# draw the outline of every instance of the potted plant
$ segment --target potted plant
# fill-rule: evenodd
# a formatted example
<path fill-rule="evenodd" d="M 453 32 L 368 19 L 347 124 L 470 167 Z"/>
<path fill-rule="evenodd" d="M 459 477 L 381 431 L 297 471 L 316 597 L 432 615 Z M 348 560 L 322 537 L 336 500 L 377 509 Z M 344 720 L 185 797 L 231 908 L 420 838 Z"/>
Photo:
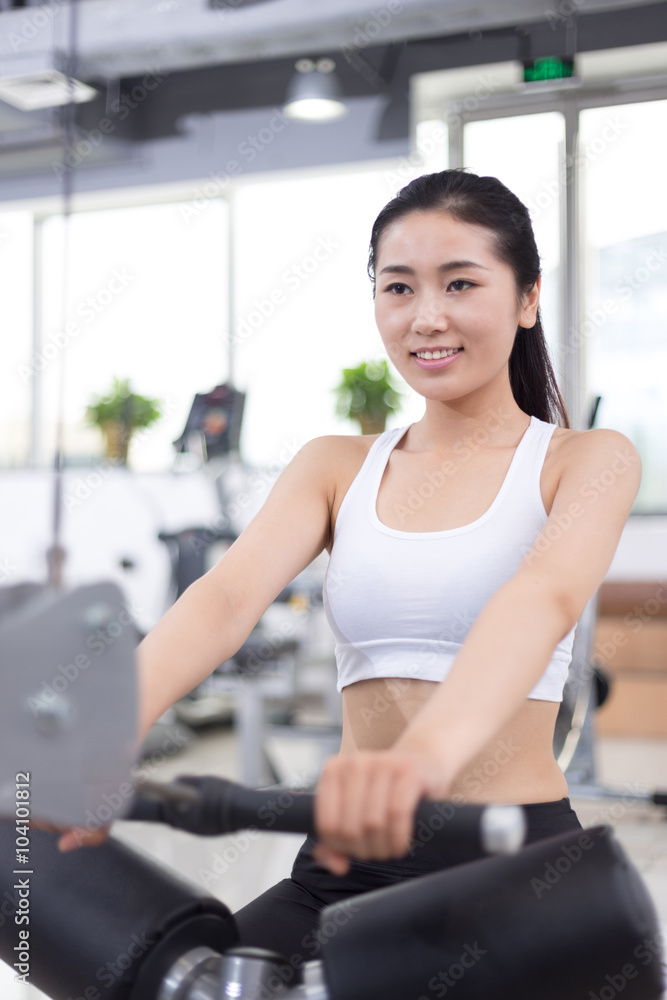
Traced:
<path fill-rule="evenodd" d="M 385 429 L 388 414 L 398 413 L 401 403 L 401 395 L 390 381 L 388 365 L 385 359 L 374 361 L 362 362 L 355 368 L 343 369 L 341 382 L 334 391 L 337 395 L 336 408 L 338 415 L 357 421 L 360 425 L 362 434 L 382 433 Z"/>
<path fill-rule="evenodd" d="M 129 379 L 114 376 L 112 389 L 108 395 L 95 397 L 86 410 L 86 420 L 89 425 L 99 427 L 105 437 L 105 454 L 107 459 L 118 464 L 127 464 L 128 449 L 133 432 L 139 428 L 144 428 L 158 420 L 162 414 L 162 402 L 158 399 L 150 399 L 132 392 Z"/>

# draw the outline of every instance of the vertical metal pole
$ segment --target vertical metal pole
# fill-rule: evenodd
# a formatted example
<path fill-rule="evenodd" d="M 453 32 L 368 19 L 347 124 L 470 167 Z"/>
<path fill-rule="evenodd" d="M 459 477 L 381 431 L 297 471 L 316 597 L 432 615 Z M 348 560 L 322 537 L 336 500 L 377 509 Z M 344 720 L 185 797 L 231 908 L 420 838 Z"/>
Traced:
<path fill-rule="evenodd" d="M 62 262 L 62 330 L 67 329 L 70 252 L 70 221 L 73 186 L 73 170 L 69 163 L 76 135 L 74 84 L 77 62 L 78 6 L 79 0 L 72 0 L 69 9 L 68 35 L 65 56 L 65 61 L 68 89 L 68 102 L 63 108 L 63 239 Z M 61 588 L 63 584 L 63 567 L 67 552 L 62 543 L 63 484 L 64 428 L 65 412 L 66 352 L 61 350 L 58 360 L 59 367 L 53 490 L 53 544 L 47 549 L 48 583 L 51 588 Z"/>
<path fill-rule="evenodd" d="M 448 124 L 448 169 L 454 169 L 464 166 L 464 142 L 463 129 L 464 127 L 461 113 L 463 105 L 457 102 L 450 104 L 446 120 Z"/>
<path fill-rule="evenodd" d="M 563 364 L 563 392 L 572 427 L 578 430 L 585 429 L 587 425 L 585 417 L 586 379 L 585 348 L 579 333 L 581 329 L 581 276 L 579 201 L 578 139 L 578 108 L 575 100 L 568 97 L 565 101 L 565 139 L 564 190 L 561 202 L 561 290 L 562 298 L 561 321 L 561 345 Z"/>
<path fill-rule="evenodd" d="M 227 293 L 228 304 L 227 335 L 227 354 L 228 368 L 227 383 L 232 389 L 234 386 L 235 340 L 235 325 L 236 321 L 235 310 L 235 247 L 234 243 L 235 235 L 235 202 L 233 193 L 227 200 L 228 212 L 228 242 L 227 265 L 228 284 Z"/>
<path fill-rule="evenodd" d="M 43 277 L 42 263 L 43 249 L 43 220 L 33 218 L 33 262 L 32 279 L 33 283 L 32 326 L 32 335 L 33 375 L 31 391 L 31 413 L 29 467 L 37 469 L 40 459 L 42 427 L 42 406 L 43 382 L 41 370 L 37 366 L 36 361 L 41 352 L 43 340 L 43 316 L 42 299 Z"/>

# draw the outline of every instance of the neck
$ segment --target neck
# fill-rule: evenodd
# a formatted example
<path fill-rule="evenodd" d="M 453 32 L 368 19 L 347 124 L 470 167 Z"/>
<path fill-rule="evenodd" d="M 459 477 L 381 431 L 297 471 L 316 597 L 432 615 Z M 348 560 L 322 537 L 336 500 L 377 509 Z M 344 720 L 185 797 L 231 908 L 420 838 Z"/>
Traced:
<path fill-rule="evenodd" d="M 526 429 L 530 421 L 530 416 L 520 409 L 511 394 L 496 394 L 496 398 L 459 399 L 445 402 L 427 398 L 424 416 L 414 425 L 416 432 L 413 436 L 424 449 L 433 450 L 449 449 L 454 442 L 466 437 L 475 441 L 482 447 L 502 447 L 516 443 Z"/>

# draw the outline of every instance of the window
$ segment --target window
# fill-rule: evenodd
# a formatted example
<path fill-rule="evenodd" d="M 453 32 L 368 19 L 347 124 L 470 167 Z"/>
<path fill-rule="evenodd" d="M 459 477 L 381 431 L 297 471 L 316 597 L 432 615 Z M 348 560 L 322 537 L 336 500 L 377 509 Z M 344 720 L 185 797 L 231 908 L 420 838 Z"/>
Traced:
<path fill-rule="evenodd" d="M 207 391 L 227 378 L 226 330 L 228 303 L 227 280 L 227 205 L 218 199 L 201 204 L 173 203 L 73 214 L 69 222 L 67 313 L 63 313 L 63 217 L 52 217 L 44 222 L 42 245 L 44 285 L 42 300 L 42 346 L 38 363 L 42 369 L 43 395 L 40 460 L 47 464 L 54 451 L 61 360 L 65 366 L 65 450 L 68 463 L 99 460 L 101 445 L 99 431 L 84 425 L 85 409 L 92 395 L 109 391 L 113 375 L 129 378 L 134 392 L 163 400 L 163 418 L 131 444 L 130 462 L 137 472 L 169 468 L 175 455 L 172 443 L 182 432 L 195 392 Z"/>
<path fill-rule="evenodd" d="M 17 211 L 0 214 L 0 269 L 4 290 L 0 298 L 0 335 L 2 346 L 2 364 L 0 368 L 0 467 L 23 467 L 28 461 L 30 450 L 30 417 L 34 384 L 30 366 L 32 339 L 33 247 L 33 218 L 30 212 Z"/>
<path fill-rule="evenodd" d="M 664 512 L 667 505 L 667 450 L 664 443 L 667 421 L 667 203 L 664 196 L 664 166 L 667 161 L 667 100 L 585 110 L 581 114 L 581 153 L 586 284 L 584 316 L 580 330 L 572 332 L 574 344 L 587 352 L 590 393 L 602 396 L 596 425 L 620 430 L 632 440 L 642 457 L 643 475 L 634 513 Z"/>
<path fill-rule="evenodd" d="M 363 170 L 249 183 L 238 190 L 234 204 L 234 264 L 237 316 L 234 333 L 235 380 L 248 393 L 241 445 L 244 459 L 252 464 L 267 465 L 317 435 L 354 433 L 357 428 L 336 417 L 334 390 L 344 367 L 354 367 L 361 361 L 384 356 L 384 349 L 374 321 L 372 291 L 366 272 L 368 245 L 373 221 L 384 204 L 420 170 L 406 164 L 405 176 L 393 162 L 384 169 Z M 422 416 L 423 400 L 411 393 L 392 425 L 400 426 Z M 410 392 L 394 372 L 395 382 Z"/>
<path fill-rule="evenodd" d="M 464 128 L 464 165 L 477 174 L 496 176 L 527 205 L 530 213 L 543 271 L 542 282 L 541 307 L 544 329 L 557 379 L 561 380 L 559 339 L 560 323 L 560 221 L 559 165 L 564 141 L 564 118 L 558 111 L 470 122 Z M 530 149 L 530 156 L 521 155 Z"/>

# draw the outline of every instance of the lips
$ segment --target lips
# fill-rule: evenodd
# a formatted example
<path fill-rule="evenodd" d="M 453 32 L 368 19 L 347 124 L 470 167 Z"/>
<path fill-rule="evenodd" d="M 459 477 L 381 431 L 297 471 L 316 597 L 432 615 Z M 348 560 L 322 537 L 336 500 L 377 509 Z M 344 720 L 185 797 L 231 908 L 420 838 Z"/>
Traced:
<path fill-rule="evenodd" d="M 453 349 L 455 353 L 445 354 L 436 358 L 421 358 L 417 352 L 412 352 L 411 356 L 419 367 L 426 370 L 438 370 L 449 366 L 454 363 L 463 351 L 461 347 L 460 349 Z M 421 353 L 439 354 L 439 351 L 422 351 Z"/>
<path fill-rule="evenodd" d="M 434 347 L 436 348 L 420 349 L 419 351 L 411 352 L 414 356 L 425 355 L 431 355 L 424 360 L 438 360 L 441 358 L 448 356 L 452 356 L 456 353 L 460 353 L 463 349 L 462 347 Z"/>

